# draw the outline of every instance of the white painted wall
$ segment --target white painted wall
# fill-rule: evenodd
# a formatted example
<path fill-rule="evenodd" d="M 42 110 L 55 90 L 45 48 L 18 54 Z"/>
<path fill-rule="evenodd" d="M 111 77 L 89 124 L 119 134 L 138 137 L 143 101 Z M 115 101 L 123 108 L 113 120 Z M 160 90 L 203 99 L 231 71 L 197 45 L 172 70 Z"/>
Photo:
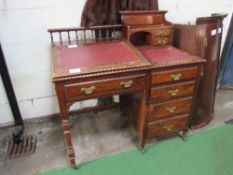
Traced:
<path fill-rule="evenodd" d="M 51 67 L 49 47 L 50 47 L 50 39 L 47 30 L 48 28 L 61 27 L 70 27 L 79 26 L 83 7 L 86 0 L 0 0 L 0 40 L 2 44 L 11 77 L 22 115 L 24 119 L 32 118 L 56 113 L 59 111 L 54 89 L 51 80 Z M 160 0 L 159 5 L 161 10 L 168 10 L 167 19 L 172 22 L 181 23 L 186 23 L 189 21 L 195 21 L 196 17 L 207 16 L 212 13 L 219 12 L 233 13 L 233 0 L 164 0 Z M 13 119 L 2 82 L 0 79 L 0 124 L 8 123 L 13 121 Z M 225 21 L 224 36 L 230 19 L 229 16 Z"/>
<path fill-rule="evenodd" d="M 167 19 L 173 23 L 176 23 L 187 24 L 190 22 L 191 24 L 195 24 L 196 17 L 200 17 L 209 16 L 213 13 L 225 13 L 230 14 L 224 19 L 223 23 L 224 27 L 223 32 L 223 42 L 221 43 L 224 43 L 227 31 L 233 11 L 233 0 L 159 0 L 159 6 L 160 10 L 168 10 L 168 12 L 166 16 Z"/>
<path fill-rule="evenodd" d="M 51 80 L 50 43 L 50 39 L 46 29 L 56 27 L 66 27 L 79 26 L 80 22 L 80 18 L 85 1 L 86 0 L 0 0 L 0 40 L 2 44 L 6 60 L 12 80 L 15 91 L 19 104 L 20 110 L 24 119 L 47 115 L 55 113 L 59 111 L 54 89 Z M 0 123 L 5 123 L 13 121 L 12 115 L 8 103 L 2 83 L 0 80 Z"/>

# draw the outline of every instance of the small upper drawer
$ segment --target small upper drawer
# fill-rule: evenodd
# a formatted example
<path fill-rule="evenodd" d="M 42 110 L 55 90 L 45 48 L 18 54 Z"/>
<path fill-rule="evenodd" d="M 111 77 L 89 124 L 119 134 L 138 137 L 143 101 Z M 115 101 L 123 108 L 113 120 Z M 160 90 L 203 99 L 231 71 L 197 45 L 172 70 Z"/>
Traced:
<path fill-rule="evenodd" d="M 146 38 L 146 42 L 151 45 L 159 46 L 168 45 L 172 43 L 173 32 L 172 28 L 165 28 L 163 29 L 155 29 L 150 32 L 152 33 L 147 34 Z"/>
<path fill-rule="evenodd" d="M 148 126 L 147 138 L 152 138 L 158 136 L 162 136 L 170 134 L 175 133 L 184 129 L 188 127 L 188 114 L 183 114 L 185 115 L 181 115 L 166 119 L 162 120 L 160 120 L 152 122 L 149 123 Z"/>
<path fill-rule="evenodd" d="M 65 86 L 65 94 L 67 98 L 74 98 L 80 96 L 91 96 L 96 94 L 103 93 L 103 94 L 108 93 L 112 91 L 119 91 L 117 92 L 124 91 L 128 91 L 136 89 L 141 89 L 145 87 L 146 83 L 146 79 L 144 73 L 143 75 L 133 76 L 128 77 L 111 79 L 87 82 L 83 83 L 78 83 L 70 84 Z"/>
<path fill-rule="evenodd" d="M 178 81 L 183 80 L 195 79 L 198 76 L 199 72 L 198 66 L 194 66 L 194 67 L 185 68 L 175 69 L 163 71 L 153 72 L 152 75 L 152 84 L 164 83 L 169 82 L 174 82 Z"/>
<path fill-rule="evenodd" d="M 160 104 L 150 105 L 150 114 L 148 119 L 149 121 L 153 121 L 159 119 L 171 116 L 180 114 L 189 113 L 191 109 L 192 101 L 192 97 L 187 97 L 189 98 L 181 99 L 177 100 Z"/>
<path fill-rule="evenodd" d="M 147 43 L 151 45 L 160 46 L 168 45 L 172 43 L 172 40 L 170 36 L 160 37 L 154 36 L 154 37 L 147 39 Z"/>
<path fill-rule="evenodd" d="M 172 35 L 172 29 L 166 28 L 168 29 L 161 29 L 153 30 L 152 35 L 153 37 L 158 36 L 163 36 L 161 37 L 165 36 L 169 36 Z"/>
<path fill-rule="evenodd" d="M 195 85 L 195 81 L 190 81 L 188 82 L 178 83 L 171 85 L 162 86 L 158 87 L 155 87 L 151 89 L 151 101 L 155 103 L 162 102 L 164 101 L 186 96 L 191 95 L 193 94 Z"/>

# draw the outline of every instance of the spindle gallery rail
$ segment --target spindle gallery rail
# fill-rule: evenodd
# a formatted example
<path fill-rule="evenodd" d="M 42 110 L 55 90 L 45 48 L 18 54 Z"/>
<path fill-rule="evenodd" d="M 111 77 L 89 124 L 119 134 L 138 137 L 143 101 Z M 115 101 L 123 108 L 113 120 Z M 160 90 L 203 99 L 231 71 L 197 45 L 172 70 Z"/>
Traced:
<path fill-rule="evenodd" d="M 62 28 L 48 29 L 49 34 L 50 32 L 51 44 L 53 45 L 57 44 L 61 45 L 68 44 L 83 42 L 86 42 L 96 40 L 111 40 L 120 39 L 122 38 L 122 34 L 121 29 L 122 29 L 122 25 L 106 25 L 104 26 L 97 26 L 87 27 L 67 28 Z"/>

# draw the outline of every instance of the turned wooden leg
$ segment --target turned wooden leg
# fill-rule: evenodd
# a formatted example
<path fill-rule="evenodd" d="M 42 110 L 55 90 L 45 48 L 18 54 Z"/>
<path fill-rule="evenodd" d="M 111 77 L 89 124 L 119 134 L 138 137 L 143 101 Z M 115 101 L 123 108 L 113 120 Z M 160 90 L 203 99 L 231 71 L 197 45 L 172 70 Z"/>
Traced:
<path fill-rule="evenodd" d="M 72 168 L 76 168 L 75 158 L 75 154 L 72 142 L 72 138 L 70 128 L 70 121 L 69 123 L 68 117 L 66 117 L 64 118 L 63 116 L 62 121 L 62 125 L 64 133 L 64 135 L 66 143 L 67 156 L 70 164 Z"/>
<path fill-rule="evenodd" d="M 69 115 L 68 109 L 70 105 L 69 104 L 66 100 L 65 93 L 65 89 L 63 85 L 61 84 L 56 84 L 56 91 L 57 93 L 60 110 L 62 125 L 63 130 L 64 134 L 64 136 L 66 143 L 67 156 L 71 167 L 74 168 L 76 168 L 75 157 L 74 148 L 73 148 L 71 132 L 71 126 L 69 120 Z"/>
<path fill-rule="evenodd" d="M 183 141 L 187 141 L 188 139 L 188 128 L 187 130 L 183 130 L 182 135 L 182 137 Z"/>
<path fill-rule="evenodd" d="M 144 151 L 145 143 L 145 139 L 144 137 L 141 141 L 140 139 L 140 150 L 142 154 L 144 154 L 145 150 Z"/>

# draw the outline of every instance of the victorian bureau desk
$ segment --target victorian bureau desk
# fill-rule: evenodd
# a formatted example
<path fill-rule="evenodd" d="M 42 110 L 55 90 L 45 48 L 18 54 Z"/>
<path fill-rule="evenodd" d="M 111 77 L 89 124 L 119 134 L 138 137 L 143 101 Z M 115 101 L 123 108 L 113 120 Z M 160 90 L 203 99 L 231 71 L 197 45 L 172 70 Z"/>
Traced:
<path fill-rule="evenodd" d="M 202 70 L 201 66 L 204 60 L 198 57 L 189 54 L 171 46 L 173 31 L 173 25 L 165 20 L 165 11 L 138 11 L 134 12 L 121 12 L 123 25 L 88 27 L 90 28 L 74 28 L 50 29 L 52 45 L 52 76 L 58 99 L 63 129 L 67 147 L 67 155 L 71 166 L 75 168 L 75 155 L 72 140 L 69 118 L 69 107 L 75 102 L 90 99 L 100 98 L 120 94 L 120 107 L 125 113 L 135 128 L 139 141 L 139 145 L 143 151 L 146 139 L 165 136 L 183 131 L 183 137 L 186 137 L 192 115 L 193 105 L 196 95 L 196 91 Z"/>

